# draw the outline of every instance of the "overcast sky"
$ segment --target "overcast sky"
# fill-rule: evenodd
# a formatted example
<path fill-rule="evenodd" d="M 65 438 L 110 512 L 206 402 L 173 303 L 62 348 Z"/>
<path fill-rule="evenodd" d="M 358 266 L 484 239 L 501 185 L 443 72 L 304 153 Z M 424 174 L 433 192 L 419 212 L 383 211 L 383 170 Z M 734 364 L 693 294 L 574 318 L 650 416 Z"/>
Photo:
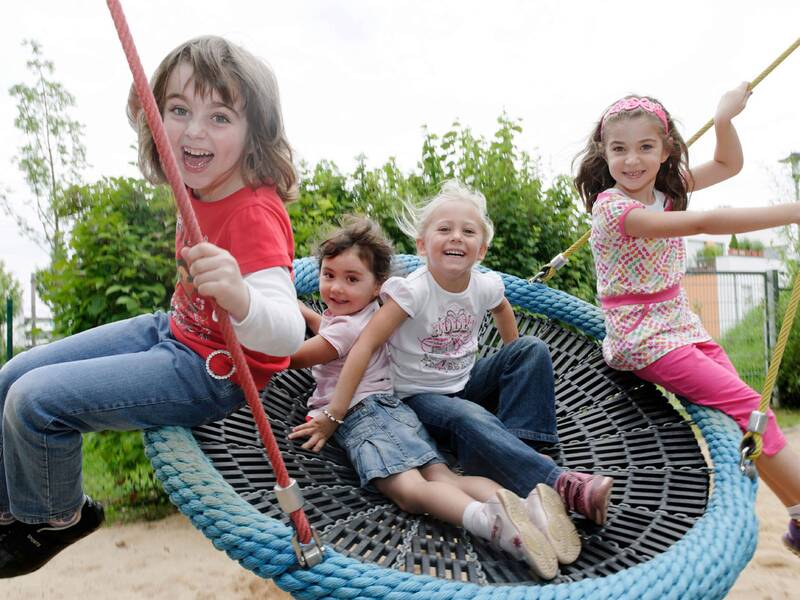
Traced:
<path fill-rule="evenodd" d="M 288 136 L 299 157 L 309 162 L 330 158 L 347 172 L 362 152 L 373 167 L 394 156 L 403 170 L 412 170 L 420 153 L 423 125 L 441 134 L 457 119 L 478 135 L 491 136 L 501 112 L 522 121 L 521 147 L 540 158 L 545 179 L 570 171 L 570 163 L 604 108 L 623 94 L 633 92 L 658 96 L 676 119 L 686 139 L 713 115 L 720 94 L 742 81 L 754 78 L 800 35 L 800 4 L 797 0 L 628 2 L 620 1 L 437 1 L 295 0 L 291 2 L 178 0 L 162 1 L 130 0 L 122 3 L 147 74 L 151 73 L 165 54 L 185 39 L 204 34 L 220 34 L 249 49 L 274 67 L 280 87 Z M 88 183 L 104 176 L 137 175 L 131 146 L 135 139 L 123 112 L 131 77 L 104 1 L 25 0 L 8 6 L 0 22 L 0 184 L 17 203 L 29 195 L 13 158 L 25 139 L 12 125 L 17 108 L 6 90 L 16 82 L 31 81 L 24 65 L 29 55 L 21 40 L 32 38 L 41 43 L 45 56 L 55 62 L 55 77 L 78 99 L 73 116 L 84 125 L 89 167 L 84 178 Z M 745 168 L 736 178 L 693 196 L 694 209 L 765 204 L 793 194 L 785 168 L 777 161 L 800 149 L 800 53 L 799 49 L 758 86 L 745 112 L 735 120 L 745 152 Z M 0 257 L 27 290 L 31 271 L 47 264 L 47 254 L 19 236 L 13 221 L 0 214 Z M 709 160 L 714 146 L 711 132 L 690 150 L 691 163 Z"/>

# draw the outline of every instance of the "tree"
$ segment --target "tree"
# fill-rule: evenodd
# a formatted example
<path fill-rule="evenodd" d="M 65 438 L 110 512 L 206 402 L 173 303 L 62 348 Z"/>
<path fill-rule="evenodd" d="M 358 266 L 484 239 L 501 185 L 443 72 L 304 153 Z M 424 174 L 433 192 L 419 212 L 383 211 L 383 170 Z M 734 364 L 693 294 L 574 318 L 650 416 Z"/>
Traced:
<path fill-rule="evenodd" d="M 589 226 L 588 216 L 581 210 L 575 191 L 568 177 L 560 176 L 549 187 L 542 182 L 537 161 L 526 152 L 517 147 L 516 137 L 521 131 L 520 124 L 503 115 L 498 120 L 498 128 L 491 140 L 474 136 L 470 130 L 455 122 L 450 131 L 440 135 L 426 131 L 417 168 L 408 174 L 403 174 L 392 159 L 377 169 L 369 169 L 362 157 L 351 175 L 344 175 L 331 163 L 319 163 L 312 172 L 305 171 L 302 178 L 300 200 L 289 207 L 294 230 L 298 256 L 306 256 L 313 248 L 313 241 L 321 226 L 329 226 L 345 213 L 354 212 L 368 216 L 380 224 L 400 253 L 415 253 L 414 242 L 401 233 L 395 222 L 403 200 L 418 204 L 434 195 L 445 180 L 458 179 L 486 195 L 490 216 L 495 226 L 495 237 L 484 263 L 487 267 L 526 278 L 535 275 L 542 265 L 571 245 Z M 594 274 L 588 246 L 584 245 L 570 260 L 569 265 L 560 271 L 552 285 L 590 301 L 594 298 Z"/>
<path fill-rule="evenodd" d="M 12 274 L 7 271 L 4 261 L 0 259 L 0 302 L 2 303 L 0 317 L 0 330 L 3 325 L 13 328 L 13 323 L 6 323 L 7 312 L 6 307 L 6 300 L 10 297 L 13 304 L 12 319 L 22 313 L 22 289 L 20 284 Z M 6 354 L 6 335 L 4 329 L 0 345 L 0 363 L 5 360 Z"/>
<path fill-rule="evenodd" d="M 64 191 L 81 180 L 81 172 L 86 167 L 85 150 L 81 140 L 83 129 L 81 124 L 70 116 L 70 110 L 75 104 L 75 98 L 58 82 L 53 79 L 54 64 L 43 57 L 41 47 L 36 41 L 27 40 L 22 44 L 30 47 L 31 57 L 27 62 L 28 69 L 33 76 L 32 84 L 19 83 L 9 88 L 9 94 L 16 99 L 18 112 L 14 125 L 25 134 L 26 142 L 19 149 L 15 161 L 22 172 L 33 196 L 26 204 L 34 208 L 39 225 L 31 224 L 20 207 L 13 207 L 7 196 L 0 196 L 0 201 L 6 213 L 16 220 L 21 232 L 55 257 L 63 250 L 65 237 L 68 232 L 70 219 L 64 212 L 62 204 Z"/>
<path fill-rule="evenodd" d="M 146 313 L 167 309 L 175 279 L 175 211 L 169 187 L 154 188 L 142 180 L 127 178 L 108 178 L 91 185 L 75 186 L 64 192 L 63 207 L 66 214 L 76 215 L 76 222 L 64 253 L 53 260 L 49 268 L 37 273 L 41 297 L 52 309 L 56 334 L 70 335 L 98 325 Z"/>

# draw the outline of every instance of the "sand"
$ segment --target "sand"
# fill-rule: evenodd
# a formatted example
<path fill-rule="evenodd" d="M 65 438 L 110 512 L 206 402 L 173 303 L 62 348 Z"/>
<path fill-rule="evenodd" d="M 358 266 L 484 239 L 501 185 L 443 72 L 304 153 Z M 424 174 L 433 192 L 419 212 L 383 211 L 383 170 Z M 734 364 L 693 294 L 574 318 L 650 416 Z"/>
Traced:
<path fill-rule="evenodd" d="M 272 584 L 253 575 L 218 551 L 181 515 L 174 515 L 158 522 L 106 527 L 69 548 L 36 573 L 23 577 L 0 581 L 0 598 L 8 600 L 97 599 L 242 600 L 289 597 Z M 787 525 L 785 508 L 765 485 L 760 485 L 756 508 L 760 521 L 758 546 L 754 558 L 740 576 L 728 597 L 739 600 L 800 598 L 800 559 L 786 551 L 779 540 Z M 800 427 L 786 433 L 793 447 L 800 448 Z"/>

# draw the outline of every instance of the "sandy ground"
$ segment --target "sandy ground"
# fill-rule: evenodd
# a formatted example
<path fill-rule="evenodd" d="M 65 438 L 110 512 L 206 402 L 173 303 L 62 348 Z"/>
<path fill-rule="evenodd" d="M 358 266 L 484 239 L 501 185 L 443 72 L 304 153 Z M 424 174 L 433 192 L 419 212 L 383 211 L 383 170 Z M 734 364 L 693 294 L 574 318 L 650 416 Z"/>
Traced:
<path fill-rule="evenodd" d="M 63 552 L 38 572 L 25 577 L 0 581 L 0 598 L 8 600 L 99 599 L 242 600 L 289 597 L 273 585 L 244 570 L 216 549 L 181 515 L 175 515 L 158 522 L 106 527 Z M 757 508 L 760 519 L 759 543 L 754 558 L 740 576 L 728 597 L 735 600 L 800 598 L 800 560 L 783 548 L 780 539 L 788 521 L 783 506 L 765 486 L 760 485 Z M 800 448 L 800 427 L 786 433 L 793 447 Z"/>

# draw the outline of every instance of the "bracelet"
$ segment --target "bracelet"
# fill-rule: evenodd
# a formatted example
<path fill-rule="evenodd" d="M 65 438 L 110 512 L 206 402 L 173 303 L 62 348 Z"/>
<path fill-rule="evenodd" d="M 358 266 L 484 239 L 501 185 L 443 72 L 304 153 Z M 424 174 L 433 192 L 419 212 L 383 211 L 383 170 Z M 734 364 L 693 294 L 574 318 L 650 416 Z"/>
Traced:
<path fill-rule="evenodd" d="M 344 420 L 335 417 L 329 412 L 327 408 L 323 408 L 322 412 L 326 417 L 338 425 L 344 424 Z"/>

